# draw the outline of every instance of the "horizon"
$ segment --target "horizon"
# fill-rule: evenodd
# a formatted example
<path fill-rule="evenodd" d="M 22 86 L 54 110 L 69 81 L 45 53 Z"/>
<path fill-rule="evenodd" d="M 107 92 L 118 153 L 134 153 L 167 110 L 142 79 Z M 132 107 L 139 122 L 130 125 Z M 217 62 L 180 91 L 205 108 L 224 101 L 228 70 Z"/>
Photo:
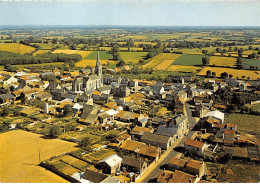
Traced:
<path fill-rule="evenodd" d="M 260 27 L 260 22 L 258 19 L 260 15 L 258 10 L 260 6 L 260 2 L 256 1 L 240 1 L 236 2 L 232 1 L 208 1 L 204 0 L 200 1 L 185 1 L 175 0 L 171 1 L 161 0 L 136 1 L 122 0 L 94 0 L 90 1 L 41 1 L 37 2 L 33 1 L 0 1 L 0 24 L 3 26 L 117 26 L 156 27 L 242 27 Z"/>

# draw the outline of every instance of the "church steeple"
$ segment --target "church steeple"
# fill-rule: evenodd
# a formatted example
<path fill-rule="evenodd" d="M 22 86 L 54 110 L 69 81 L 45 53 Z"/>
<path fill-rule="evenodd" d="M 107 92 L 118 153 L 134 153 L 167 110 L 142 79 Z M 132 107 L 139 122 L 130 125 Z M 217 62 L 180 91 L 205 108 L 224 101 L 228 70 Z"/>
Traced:
<path fill-rule="evenodd" d="M 100 78 L 102 75 L 102 69 L 100 61 L 99 52 L 99 50 L 97 54 L 97 59 L 95 69 L 95 74 L 99 76 Z"/>

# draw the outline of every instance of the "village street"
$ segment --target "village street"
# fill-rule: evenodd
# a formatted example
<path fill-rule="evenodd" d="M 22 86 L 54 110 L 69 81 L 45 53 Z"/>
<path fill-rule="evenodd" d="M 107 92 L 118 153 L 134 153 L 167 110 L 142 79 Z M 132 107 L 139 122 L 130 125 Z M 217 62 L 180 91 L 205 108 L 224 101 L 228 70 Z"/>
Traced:
<path fill-rule="evenodd" d="M 190 108 L 190 104 L 189 104 L 186 102 L 185 101 L 184 108 L 185 109 L 184 113 L 188 118 L 189 130 L 188 134 L 177 140 L 172 147 L 163 154 L 157 162 L 153 162 L 149 167 L 147 171 L 136 181 L 136 183 L 149 182 L 156 182 L 156 180 L 163 169 L 164 165 L 168 163 L 169 160 L 173 157 L 179 156 L 182 154 L 181 153 L 174 150 L 174 148 L 180 146 L 180 147 L 184 147 L 184 143 L 186 138 L 191 138 L 195 133 L 195 131 L 192 131 L 192 128 L 196 125 L 197 121 L 196 118 L 192 117 L 192 113 Z"/>

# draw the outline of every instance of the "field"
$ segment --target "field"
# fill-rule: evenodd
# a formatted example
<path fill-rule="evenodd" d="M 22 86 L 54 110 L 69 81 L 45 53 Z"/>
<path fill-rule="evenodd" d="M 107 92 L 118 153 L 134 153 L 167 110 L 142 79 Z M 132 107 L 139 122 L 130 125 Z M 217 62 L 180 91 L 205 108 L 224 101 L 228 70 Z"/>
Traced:
<path fill-rule="evenodd" d="M 62 153 L 76 150 L 74 143 L 66 142 L 61 140 L 55 139 L 45 139 L 40 135 L 20 130 L 16 130 L 0 134 L 0 178 L 1 182 L 6 183 L 10 182 L 15 183 L 28 183 L 32 182 L 37 183 L 44 183 L 48 182 L 53 183 L 63 183 L 67 181 L 53 173 L 39 166 L 39 150 L 40 152 L 40 162 Z"/>
<path fill-rule="evenodd" d="M 33 56 L 37 56 L 39 54 L 44 54 L 50 52 L 50 50 L 38 50 L 37 52 L 33 53 Z"/>
<path fill-rule="evenodd" d="M 78 67 L 82 67 L 86 68 L 86 66 L 95 67 L 96 63 L 96 60 L 89 60 L 83 59 L 85 60 L 82 60 L 78 62 L 75 64 L 77 68 Z M 114 63 L 114 61 L 105 60 L 100 60 L 100 61 L 102 65 L 106 65 L 108 62 L 109 61 L 110 64 Z"/>
<path fill-rule="evenodd" d="M 173 65 L 186 65 L 190 66 L 197 65 L 202 65 L 202 60 L 203 56 L 201 55 L 189 55 L 183 54 L 185 55 L 182 55 L 174 61 Z"/>
<path fill-rule="evenodd" d="M 234 78 L 238 77 L 239 79 L 243 79 L 242 76 L 246 76 L 245 77 L 246 80 L 249 76 L 251 80 L 255 80 L 259 78 L 260 78 L 260 73 L 259 71 L 247 70 L 241 70 L 228 68 L 214 67 L 204 67 L 201 72 L 197 73 L 197 75 L 201 75 L 205 76 L 207 71 L 208 70 L 209 70 L 216 73 L 216 77 L 220 77 L 220 74 L 224 72 L 227 72 L 228 74 L 232 74 Z"/>
<path fill-rule="evenodd" d="M 195 72 L 200 69 L 201 69 L 200 67 L 190 66 L 175 65 L 171 65 L 167 70 L 169 71 L 173 71 L 186 72 Z"/>
<path fill-rule="evenodd" d="M 74 50 L 63 50 L 57 49 L 59 50 L 56 50 L 52 53 L 57 53 L 72 54 L 78 54 L 82 56 L 82 59 L 86 58 L 86 57 L 92 53 L 92 51 L 88 51 Z"/>
<path fill-rule="evenodd" d="M 253 115 L 243 114 L 234 113 L 229 115 L 225 118 L 225 123 L 233 123 L 238 125 L 238 130 L 245 133 L 256 135 L 260 136 L 259 130 L 255 130 L 259 127 L 258 124 L 260 124 L 256 121 L 260 121 L 260 116 Z"/>
<path fill-rule="evenodd" d="M 33 52 L 36 49 L 33 47 L 29 46 L 18 43 L 0 43 L 0 50 L 3 51 L 11 52 L 15 53 L 19 53 L 23 55 L 24 54 Z"/>
<path fill-rule="evenodd" d="M 252 109 L 252 110 L 260 113 L 260 104 L 256 104 L 249 107 Z"/>
<path fill-rule="evenodd" d="M 147 54 L 147 52 L 120 52 L 120 55 L 123 60 L 127 63 L 129 62 L 138 63 L 140 59 L 143 59 Z"/>
<path fill-rule="evenodd" d="M 234 66 L 236 63 L 237 58 L 236 60 L 236 58 L 228 57 L 223 57 L 213 56 L 211 57 L 210 58 L 210 65 L 221 66 L 235 67 Z"/>
<path fill-rule="evenodd" d="M 47 63 L 37 64 L 33 64 L 33 66 L 41 66 L 56 65 L 61 65 L 64 63 L 62 62 L 57 62 L 53 63 Z M 27 67 L 32 67 L 32 65 L 30 64 L 25 64 L 23 65 L 13 65 L 17 68 L 20 69 L 29 68 Z M 0 70 L 4 70 L 4 66 L 0 66 Z"/>
<path fill-rule="evenodd" d="M 69 46 L 64 44 L 59 44 L 45 43 L 33 43 L 31 44 L 35 44 L 39 46 L 40 46 L 41 49 L 45 50 L 49 50 L 55 47 L 59 46 L 60 48 L 58 49 L 69 49 Z"/>
<path fill-rule="evenodd" d="M 250 66 L 253 66 L 258 68 L 259 71 L 260 69 L 260 60 L 252 59 L 246 59 L 244 58 L 242 59 L 243 63 L 243 68 L 246 69 L 250 69 Z"/>
<path fill-rule="evenodd" d="M 108 60 L 113 58 L 112 55 L 112 54 L 107 53 L 109 52 L 103 51 L 99 51 L 100 60 Z M 98 52 L 96 51 L 91 52 L 89 55 L 88 54 L 85 58 L 85 59 L 96 60 L 97 58 L 97 54 Z"/>
<path fill-rule="evenodd" d="M 172 64 L 174 60 L 175 60 L 181 56 L 180 54 L 164 53 L 160 53 L 162 54 L 159 54 L 151 59 L 151 61 L 141 67 L 146 68 L 153 68 L 157 67 L 158 69 L 158 65 L 159 65 L 165 61 L 167 61 L 168 66 L 166 68 Z M 169 64 L 169 60 L 173 61 Z M 161 68 L 160 66 L 159 68 Z"/>

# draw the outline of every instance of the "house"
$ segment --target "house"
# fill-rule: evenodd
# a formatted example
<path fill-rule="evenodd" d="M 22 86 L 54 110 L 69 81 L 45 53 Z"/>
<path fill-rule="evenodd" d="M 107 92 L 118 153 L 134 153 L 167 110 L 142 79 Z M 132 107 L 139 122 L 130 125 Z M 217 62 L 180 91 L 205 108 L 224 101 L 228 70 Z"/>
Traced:
<path fill-rule="evenodd" d="M 220 121 L 222 125 L 224 121 L 224 113 L 223 113 L 219 111 L 215 110 L 215 111 L 208 112 L 205 117 L 211 117 Z"/>
<path fill-rule="evenodd" d="M 118 143 L 119 147 L 124 141 L 128 140 L 131 140 L 131 136 L 128 134 L 121 134 L 120 136 L 116 137 L 114 141 Z"/>
<path fill-rule="evenodd" d="M 206 174 L 206 165 L 203 161 L 199 161 L 191 159 L 185 160 L 187 159 L 181 159 L 173 157 L 169 160 L 168 164 L 168 168 L 173 171 L 175 170 L 179 170 L 193 175 L 197 176 L 201 178 L 202 176 Z"/>
<path fill-rule="evenodd" d="M 202 142 L 198 141 L 188 138 L 185 141 L 184 147 L 186 151 L 188 151 L 192 152 L 196 154 L 202 155 L 204 151 L 208 146 L 208 145 Z"/>
<path fill-rule="evenodd" d="M 111 176 L 110 176 L 97 172 L 87 169 L 85 170 L 87 171 L 80 173 L 77 172 L 72 175 L 72 178 L 76 179 L 78 182 L 83 183 L 117 183 L 121 182 L 117 179 Z"/>
<path fill-rule="evenodd" d="M 144 133 L 153 133 L 154 129 L 153 128 L 149 128 L 143 127 L 135 126 L 131 132 L 130 133 L 131 135 L 138 139 L 142 139 L 140 138 L 142 137 Z"/>
<path fill-rule="evenodd" d="M 158 183 L 197 183 L 200 179 L 200 178 L 184 172 L 176 170 L 175 172 L 170 171 L 166 170 L 165 170 L 161 172 L 157 180 Z"/>
<path fill-rule="evenodd" d="M 157 147 L 149 145 L 141 145 L 140 148 L 136 149 L 136 151 L 135 152 L 141 156 L 141 157 L 146 158 L 151 161 L 158 161 L 159 158 L 161 154 L 161 148 L 159 147 Z"/>
<path fill-rule="evenodd" d="M 133 157 L 129 156 L 123 156 L 122 159 L 123 159 L 122 162 L 122 169 L 128 172 L 132 172 L 137 173 L 141 175 L 147 170 L 147 163 L 144 161 L 138 158 Z"/>
<path fill-rule="evenodd" d="M 14 102 L 16 97 L 12 94 L 8 93 L 9 94 L 1 94 L 0 97 L 0 103 L 9 103 Z"/>
<path fill-rule="evenodd" d="M 14 84 L 18 82 L 18 79 L 14 76 L 6 76 L 5 79 L 2 80 L 4 86 L 5 85 L 10 85 Z"/>
<path fill-rule="evenodd" d="M 136 141 L 129 140 L 125 140 L 120 147 L 121 149 L 125 151 L 134 152 L 138 149 L 143 145 L 144 145 L 144 143 Z"/>
<path fill-rule="evenodd" d="M 131 80 L 127 83 L 129 83 L 129 87 L 137 87 L 138 85 L 138 80 L 134 79 L 135 80 Z"/>
<path fill-rule="evenodd" d="M 162 82 L 159 82 L 159 81 L 152 87 L 153 91 L 153 94 L 158 96 L 164 92 L 164 88 Z"/>
<path fill-rule="evenodd" d="M 178 92 L 177 96 L 179 96 L 182 100 L 186 100 L 187 98 L 187 93 L 183 90 L 182 90 Z"/>
<path fill-rule="evenodd" d="M 237 129 L 237 125 L 236 124 L 228 123 L 227 122 L 226 127 L 228 130 L 232 130 L 236 131 Z"/>
<path fill-rule="evenodd" d="M 98 162 L 98 167 L 100 167 L 101 168 L 103 173 L 110 174 L 114 175 L 117 171 L 119 171 L 121 166 L 122 160 L 122 158 L 115 154 L 113 154 Z"/>
<path fill-rule="evenodd" d="M 194 96 L 193 99 L 195 105 L 202 105 L 206 106 L 210 108 L 212 106 L 213 102 L 214 101 L 210 98 L 209 98 L 202 96 Z"/>
<path fill-rule="evenodd" d="M 160 135 L 158 134 L 144 133 L 142 137 L 141 136 L 141 141 L 147 144 L 160 147 L 162 149 L 168 150 L 171 146 L 173 142 L 172 139 L 172 137 Z"/>

